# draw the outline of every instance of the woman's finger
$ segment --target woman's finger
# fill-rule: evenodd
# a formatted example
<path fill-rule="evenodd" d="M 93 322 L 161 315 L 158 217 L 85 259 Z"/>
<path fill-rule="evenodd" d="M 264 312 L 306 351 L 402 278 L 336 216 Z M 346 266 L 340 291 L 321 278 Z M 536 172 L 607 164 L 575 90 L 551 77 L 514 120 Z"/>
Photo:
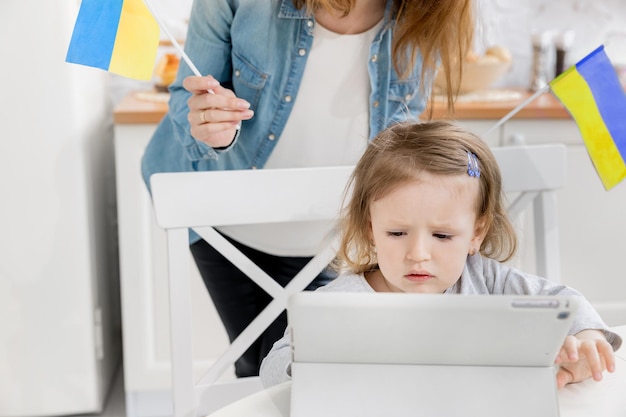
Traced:
<path fill-rule="evenodd" d="M 203 77 L 197 76 L 192 76 L 186 77 L 183 81 L 183 87 L 190 92 L 194 94 L 201 94 L 206 93 L 210 90 L 218 89 L 220 86 L 219 82 L 213 77 L 208 75 Z"/>
<path fill-rule="evenodd" d="M 204 109 L 198 112 L 198 116 L 199 124 L 210 123 L 238 122 L 250 119 L 253 115 L 253 110 L 230 110 L 215 108 L 210 108 L 208 109 Z"/>

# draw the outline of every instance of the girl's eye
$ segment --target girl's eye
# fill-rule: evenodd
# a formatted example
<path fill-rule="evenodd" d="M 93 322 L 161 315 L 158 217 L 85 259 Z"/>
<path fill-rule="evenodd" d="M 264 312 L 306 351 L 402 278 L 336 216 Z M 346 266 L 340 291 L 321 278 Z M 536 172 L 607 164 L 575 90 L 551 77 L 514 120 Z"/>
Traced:
<path fill-rule="evenodd" d="M 438 233 L 434 233 L 433 236 L 438 239 L 444 240 L 448 240 L 452 238 L 452 235 Z"/>
<path fill-rule="evenodd" d="M 387 234 L 388 236 L 395 237 L 400 237 L 404 235 L 406 233 L 399 231 L 388 231 Z"/>

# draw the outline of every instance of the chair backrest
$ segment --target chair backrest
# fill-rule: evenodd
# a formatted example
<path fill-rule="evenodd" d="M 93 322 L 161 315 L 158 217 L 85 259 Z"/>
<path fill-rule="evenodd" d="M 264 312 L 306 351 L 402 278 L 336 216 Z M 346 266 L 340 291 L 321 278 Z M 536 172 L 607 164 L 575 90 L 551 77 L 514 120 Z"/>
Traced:
<path fill-rule="evenodd" d="M 259 377 L 241 378 L 230 383 L 215 383 L 218 379 L 238 359 L 285 308 L 288 295 L 303 290 L 328 264 L 335 254 L 332 248 L 332 222 L 337 216 L 346 184 L 353 168 L 348 166 L 305 169 L 265 170 L 250 170 L 156 174 L 151 177 L 151 187 L 157 223 L 167 231 L 170 293 L 171 344 L 174 409 L 175 417 L 205 415 L 239 397 L 262 388 Z M 197 384 L 193 381 L 192 337 L 190 325 L 191 319 L 191 301 L 188 228 L 191 228 L 274 298 L 257 318 L 237 337 Z M 283 288 L 239 251 L 220 234 L 215 231 L 214 226 L 327 220 L 329 225 L 329 239 L 321 244 L 317 255 Z"/>
<path fill-rule="evenodd" d="M 213 226 L 302 221 L 333 220 L 337 217 L 347 181 L 354 167 L 321 167 L 265 170 L 247 170 L 156 174 L 151 177 L 151 187 L 157 223 L 167 231 L 170 294 L 171 350 L 174 408 L 174 417 L 193 417 L 210 412 L 242 396 L 262 388 L 258 377 L 241 378 L 227 385 L 217 383 L 218 379 L 277 317 L 285 309 L 288 295 L 303 290 L 334 257 L 332 238 L 321 244 L 319 252 L 284 289 L 214 230 Z M 194 382 L 191 319 L 190 261 L 188 239 L 188 228 L 194 230 L 272 296 L 273 300 L 233 342 L 217 361 L 210 367 L 198 383 Z M 538 271 L 549 278 L 558 280 L 559 266 L 555 197 L 554 190 L 565 183 L 565 147 L 557 145 L 493 148 L 502 170 L 505 192 L 521 193 L 510 208 L 513 214 L 521 212 L 526 204 L 533 202 L 535 210 L 535 233 L 537 253 Z"/>

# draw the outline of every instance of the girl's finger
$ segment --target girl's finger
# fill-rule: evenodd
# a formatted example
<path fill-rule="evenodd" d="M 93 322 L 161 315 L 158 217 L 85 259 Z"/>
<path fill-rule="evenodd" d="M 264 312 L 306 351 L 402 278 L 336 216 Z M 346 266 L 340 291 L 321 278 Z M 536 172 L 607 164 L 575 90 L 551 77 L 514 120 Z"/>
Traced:
<path fill-rule="evenodd" d="M 604 371 L 599 353 L 595 341 L 586 341 L 581 345 L 580 349 L 582 353 L 585 357 L 587 361 L 592 376 L 594 380 L 599 381 L 602 379 L 602 372 Z"/>
<path fill-rule="evenodd" d="M 615 355 L 612 346 L 607 342 L 600 342 L 598 345 L 598 351 L 601 356 L 601 360 L 605 361 L 604 362 L 604 367 L 610 372 L 614 372 L 615 370 L 616 363 L 615 359 Z"/>
<path fill-rule="evenodd" d="M 562 348 L 565 352 L 565 357 L 561 360 L 573 362 L 577 361 L 579 356 L 578 351 L 579 341 L 575 336 L 568 335 L 565 340 Z"/>

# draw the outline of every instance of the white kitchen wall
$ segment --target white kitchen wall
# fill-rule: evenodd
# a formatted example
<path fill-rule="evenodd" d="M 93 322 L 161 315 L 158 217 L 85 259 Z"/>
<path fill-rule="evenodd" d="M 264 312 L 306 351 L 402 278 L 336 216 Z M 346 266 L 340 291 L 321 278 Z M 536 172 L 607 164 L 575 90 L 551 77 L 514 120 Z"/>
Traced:
<path fill-rule="evenodd" d="M 0 39 L 2 93 L 0 97 L 0 299 L 0 416 L 38 416 L 98 412 L 102 406 L 111 380 L 121 361 L 119 294 L 115 217 L 115 199 L 111 103 L 107 100 L 109 79 L 103 71 L 67 64 L 64 60 L 80 0 L 1 0 L 0 5 Z"/>
<path fill-rule="evenodd" d="M 575 41 L 566 63 L 570 66 L 601 44 L 610 41 L 606 47 L 610 57 L 614 63 L 626 63 L 626 49 L 620 44 L 626 44 L 626 0 L 479 0 L 482 22 L 477 34 L 477 48 L 483 48 L 496 44 L 503 45 L 510 49 L 513 55 L 513 64 L 510 71 L 495 86 L 515 86 L 526 87 L 530 84 L 532 57 L 531 37 L 534 32 L 550 30 L 559 31 L 570 29 L 575 30 Z"/>

